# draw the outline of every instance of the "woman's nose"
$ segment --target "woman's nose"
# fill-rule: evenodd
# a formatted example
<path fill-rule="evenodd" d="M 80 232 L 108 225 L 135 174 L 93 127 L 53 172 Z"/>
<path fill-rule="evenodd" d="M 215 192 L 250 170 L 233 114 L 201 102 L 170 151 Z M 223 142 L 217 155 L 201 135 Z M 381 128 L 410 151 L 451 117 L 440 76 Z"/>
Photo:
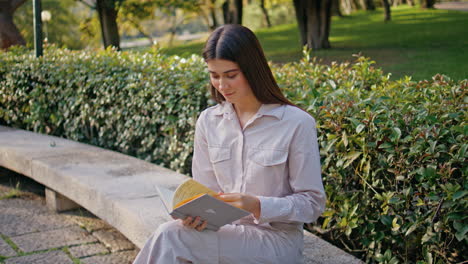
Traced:
<path fill-rule="evenodd" d="M 220 78 L 219 83 L 219 89 L 222 89 L 227 88 L 227 84 L 226 80 L 225 80 L 222 78 Z"/>

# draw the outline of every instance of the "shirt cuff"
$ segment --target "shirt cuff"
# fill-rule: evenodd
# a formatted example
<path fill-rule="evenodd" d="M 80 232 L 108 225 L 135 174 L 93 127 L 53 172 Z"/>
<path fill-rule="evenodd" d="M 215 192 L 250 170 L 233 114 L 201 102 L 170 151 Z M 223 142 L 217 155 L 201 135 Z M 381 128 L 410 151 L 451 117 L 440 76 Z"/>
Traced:
<path fill-rule="evenodd" d="M 288 199 L 277 197 L 271 197 L 257 196 L 260 201 L 260 207 L 261 209 L 260 216 L 258 219 L 254 217 L 254 224 L 261 224 L 270 222 L 279 221 L 284 218 L 288 216 L 292 208 L 292 205 Z"/>

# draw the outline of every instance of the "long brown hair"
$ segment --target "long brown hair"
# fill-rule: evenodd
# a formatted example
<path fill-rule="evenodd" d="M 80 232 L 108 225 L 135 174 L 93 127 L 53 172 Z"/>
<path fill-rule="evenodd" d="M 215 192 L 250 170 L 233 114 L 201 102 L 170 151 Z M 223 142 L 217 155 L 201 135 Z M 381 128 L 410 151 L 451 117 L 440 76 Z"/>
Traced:
<path fill-rule="evenodd" d="M 237 63 L 248 82 L 254 95 L 261 103 L 268 104 L 275 103 L 293 105 L 282 93 L 274 78 L 266 59 L 262 48 L 254 33 L 249 29 L 243 26 L 235 24 L 228 24 L 217 28 L 210 35 L 205 45 L 203 52 L 203 57 L 205 61 L 213 59 L 219 59 L 228 60 Z M 222 94 L 218 92 L 214 86 L 210 83 L 210 89 L 213 100 L 219 103 L 226 100 Z"/>

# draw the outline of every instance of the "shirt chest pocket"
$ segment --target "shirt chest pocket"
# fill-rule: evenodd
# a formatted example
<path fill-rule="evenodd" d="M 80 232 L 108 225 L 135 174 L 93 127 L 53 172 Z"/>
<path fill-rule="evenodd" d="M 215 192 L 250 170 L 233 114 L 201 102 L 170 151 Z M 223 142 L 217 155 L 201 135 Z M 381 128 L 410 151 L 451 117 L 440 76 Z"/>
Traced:
<path fill-rule="evenodd" d="M 278 150 L 256 149 L 252 149 L 251 152 L 250 159 L 258 165 L 265 167 L 279 165 L 286 162 L 288 157 L 288 152 L 286 151 Z"/>
<path fill-rule="evenodd" d="M 233 186 L 232 171 L 231 149 L 230 147 L 214 146 L 209 146 L 208 149 L 209 157 L 214 173 L 219 185 L 222 189 L 224 191 L 228 190 L 232 190 Z"/>
<path fill-rule="evenodd" d="M 229 160 L 231 157 L 231 150 L 229 147 L 213 146 L 209 146 L 208 150 L 209 152 L 209 156 L 211 163 L 218 163 L 220 162 Z"/>

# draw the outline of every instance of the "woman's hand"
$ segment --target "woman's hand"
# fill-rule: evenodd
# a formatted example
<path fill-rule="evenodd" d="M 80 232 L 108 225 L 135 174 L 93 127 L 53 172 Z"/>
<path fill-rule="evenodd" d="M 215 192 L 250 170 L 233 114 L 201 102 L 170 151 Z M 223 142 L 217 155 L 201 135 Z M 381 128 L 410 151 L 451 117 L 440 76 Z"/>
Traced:
<path fill-rule="evenodd" d="M 180 219 L 182 220 L 182 223 L 185 227 L 192 228 L 198 231 L 202 231 L 206 228 L 207 224 L 207 221 L 202 221 L 200 217 L 199 216 L 195 217 L 194 217 L 189 216 L 184 219 Z M 175 218 L 173 219 L 178 219 L 176 218 Z"/>
<path fill-rule="evenodd" d="M 216 196 L 216 197 L 221 200 L 231 205 L 245 210 L 251 212 L 254 216 L 257 220 L 260 216 L 261 210 L 260 201 L 256 196 L 240 193 L 221 193 Z"/>

